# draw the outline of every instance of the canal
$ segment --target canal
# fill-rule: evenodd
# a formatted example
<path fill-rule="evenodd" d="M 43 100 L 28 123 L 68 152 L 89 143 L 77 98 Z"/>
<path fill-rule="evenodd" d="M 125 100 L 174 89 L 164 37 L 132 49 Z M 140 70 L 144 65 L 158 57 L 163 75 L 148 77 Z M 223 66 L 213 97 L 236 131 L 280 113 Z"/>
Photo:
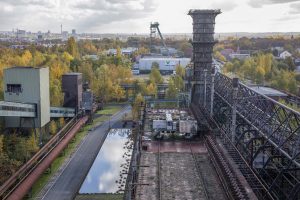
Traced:
<path fill-rule="evenodd" d="M 97 156 L 84 181 L 79 191 L 80 194 L 95 194 L 99 193 L 103 194 L 108 193 L 123 193 L 125 187 L 128 169 L 129 167 L 132 151 L 133 142 L 131 138 L 132 129 L 111 129 Z"/>

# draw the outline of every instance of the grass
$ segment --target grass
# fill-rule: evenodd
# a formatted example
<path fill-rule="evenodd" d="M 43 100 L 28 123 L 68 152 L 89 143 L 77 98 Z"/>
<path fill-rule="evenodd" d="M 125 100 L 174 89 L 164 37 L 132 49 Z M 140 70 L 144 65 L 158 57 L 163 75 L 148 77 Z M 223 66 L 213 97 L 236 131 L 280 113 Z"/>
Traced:
<path fill-rule="evenodd" d="M 101 124 L 103 122 L 109 120 L 110 117 L 108 116 L 102 116 L 95 118 L 93 121 L 93 125 L 97 126 Z"/>
<path fill-rule="evenodd" d="M 111 115 L 119 111 L 119 109 L 120 111 L 122 107 L 117 105 L 113 106 L 105 106 L 103 110 L 97 111 L 96 114 L 107 115 Z"/>
<path fill-rule="evenodd" d="M 123 194 L 80 194 L 75 197 L 75 200 L 122 200 L 123 198 Z"/>
<path fill-rule="evenodd" d="M 75 152 L 76 148 L 87 134 L 88 130 L 95 126 L 97 126 L 101 124 L 109 119 L 109 116 L 102 116 L 95 118 L 92 124 L 89 124 L 83 127 L 81 131 L 77 133 L 70 143 L 68 144 L 67 148 L 65 148 L 61 156 L 57 157 L 51 165 L 51 170 L 49 170 L 43 174 L 33 186 L 32 188 L 31 195 L 32 196 L 27 199 L 35 199 L 35 198 L 39 193 L 43 187 L 47 184 L 50 179 L 58 170 L 65 160 L 67 158 L 74 152 Z M 117 106 L 108 106 L 104 107 L 104 109 L 100 111 L 98 111 L 97 114 L 103 114 L 103 113 L 111 115 L 121 110 L 121 106 L 115 105 Z"/>

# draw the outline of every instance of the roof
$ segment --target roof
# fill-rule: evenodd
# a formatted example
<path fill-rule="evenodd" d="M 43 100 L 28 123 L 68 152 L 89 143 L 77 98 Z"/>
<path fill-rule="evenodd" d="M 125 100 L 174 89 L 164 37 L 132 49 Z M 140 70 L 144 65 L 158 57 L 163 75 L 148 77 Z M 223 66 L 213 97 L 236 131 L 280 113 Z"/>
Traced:
<path fill-rule="evenodd" d="M 261 86 L 250 86 L 250 88 L 254 90 L 256 92 L 260 94 L 265 95 L 271 97 L 279 97 L 286 96 L 288 95 L 280 91 L 273 88 Z"/>
<path fill-rule="evenodd" d="M 219 9 L 191 9 L 188 14 L 190 15 L 197 14 L 220 14 L 221 12 L 221 10 Z"/>
<path fill-rule="evenodd" d="M 166 113 L 166 121 L 172 121 L 172 115 L 170 113 Z"/>
<path fill-rule="evenodd" d="M 188 61 L 192 59 L 188 58 L 180 58 L 166 57 L 146 57 L 139 59 L 142 60 L 152 60 L 156 61 L 163 60 L 161 61 L 168 60 L 187 60 Z"/>
<path fill-rule="evenodd" d="M 11 67 L 4 69 L 5 71 L 14 70 L 39 70 L 44 69 L 49 67 L 43 66 L 45 67 L 40 67 L 26 66 L 14 66 L 12 67 Z"/>
<path fill-rule="evenodd" d="M 64 76 L 69 76 L 67 75 L 74 76 L 77 75 L 75 76 L 82 75 L 82 73 L 72 72 L 68 73 L 62 75 Z"/>

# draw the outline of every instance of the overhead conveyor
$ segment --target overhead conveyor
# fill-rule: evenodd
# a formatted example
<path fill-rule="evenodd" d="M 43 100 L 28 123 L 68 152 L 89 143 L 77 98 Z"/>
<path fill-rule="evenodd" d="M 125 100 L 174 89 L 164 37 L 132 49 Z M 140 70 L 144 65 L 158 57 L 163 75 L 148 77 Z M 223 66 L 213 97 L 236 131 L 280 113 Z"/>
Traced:
<path fill-rule="evenodd" d="M 36 105 L 34 104 L 22 103 L 8 102 L 4 101 L 0 101 L 0 116 L 5 117 L 36 117 Z"/>
<path fill-rule="evenodd" d="M 37 117 L 37 109 L 35 104 L 23 103 L 10 102 L 4 101 L 0 101 L 0 117 L 24 117 L 33 118 Z M 75 110 L 74 108 L 56 107 L 50 107 L 50 116 L 51 118 L 70 117 L 74 117 L 75 115 Z"/>

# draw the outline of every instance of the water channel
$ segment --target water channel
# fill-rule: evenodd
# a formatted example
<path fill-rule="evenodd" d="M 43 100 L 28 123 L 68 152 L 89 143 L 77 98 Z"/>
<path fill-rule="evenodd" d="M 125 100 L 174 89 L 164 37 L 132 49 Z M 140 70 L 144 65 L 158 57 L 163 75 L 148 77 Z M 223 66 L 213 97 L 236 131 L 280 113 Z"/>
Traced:
<path fill-rule="evenodd" d="M 131 135 L 131 129 L 111 129 L 97 156 L 84 181 L 79 191 L 80 194 L 110 193 L 122 193 L 125 188 L 126 179 L 131 157 L 133 141 L 130 137 Z"/>

